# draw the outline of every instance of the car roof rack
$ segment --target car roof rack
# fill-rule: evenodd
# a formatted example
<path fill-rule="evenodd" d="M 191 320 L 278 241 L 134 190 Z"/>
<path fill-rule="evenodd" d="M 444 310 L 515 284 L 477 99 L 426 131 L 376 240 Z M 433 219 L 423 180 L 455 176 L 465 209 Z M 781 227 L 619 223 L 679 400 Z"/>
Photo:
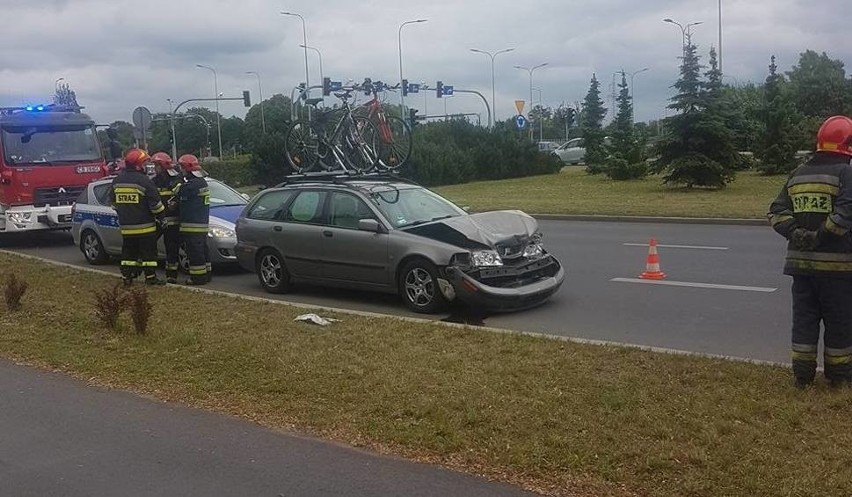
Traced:
<path fill-rule="evenodd" d="M 298 174 L 288 175 L 283 182 L 276 185 L 276 187 L 282 187 L 290 184 L 299 183 L 315 183 L 322 182 L 343 184 L 348 182 L 357 181 L 394 181 L 407 183 L 420 186 L 417 182 L 404 177 L 397 173 L 391 171 L 383 172 L 375 172 L 363 173 L 337 170 L 335 171 L 307 172 Z"/>

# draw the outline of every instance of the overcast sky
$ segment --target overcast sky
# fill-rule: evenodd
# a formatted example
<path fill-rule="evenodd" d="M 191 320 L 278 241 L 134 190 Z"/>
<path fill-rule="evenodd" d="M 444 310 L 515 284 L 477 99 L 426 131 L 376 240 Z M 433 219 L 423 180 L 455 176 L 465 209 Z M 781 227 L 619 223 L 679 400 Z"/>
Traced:
<path fill-rule="evenodd" d="M 424 18 L 426 23 L 406 25 L 402 30 L 403 67 L 405 78 L 433 85 L 439 79 L 460 89 L 478 90 L 491 99 L 491 62 L 487 56 L 470 52 L 471 47 L 493 52 L 510 47 L 516 50 L 496 57 L 497 118 L 515 115 L 514 100 L 529 100 L 529 74 L 512 66 L 549 65 L 534 72 L 533 86 L 540 89 L 544 105 L 582 101 L 593 71 L 603 83 L 607 101 L 614 71 L 650 70 L 635 76 L 636 119 L 646 120 L 666 115 L 665 106 L 675 80 L 681 43 L 680 28 L 661 21 L 669 17 L 681 23 L 704 22 L 692 30 L 704 63 L 710 46 L 718 43 L 717 0 L 433 0 L 413 2 L 402 0 L 366 0 L 359 2 L 335 0 L 0 0 L 3 24 L 0 48 L 0 106 L 49 101 L 57 78 L 65 78 L 89 113 L 98 121 L 130 120 L 132 109 L 142 104 L 154 112 L 168 110 L 167 97 L 176 101 L 213 95 L 213 74 L 195 64 L 211 65 L 217 70 L 219 91 L 236 98 L 244 88 L 252 91 L 253 101 L 257 102 L 257 80 L 245 71 L 260 72 L 265 98 L 275 93 L 288 94 L 306 75 L 300 18 L 278 14 L 285 9 L 305 17 L 308 44 L 322 51 L 324 75 L 336 80 L 371 78 L 391 82 L 399 81 L 398 30 L 401 22 Z M 831 57 L 852 63 L 848 16 L 849 0 L 723 0 L 723 69 L 728 82 L 761 82 L 765 77 L 770 55 L 776 54 L 780 68 L 788 71 L 805 48 L 828 52 Z M 484 106 L 476 96 L 460 94 L 446 101 L 448 112 L 480 112 L 485 122 Z M 409 98 L 406 102 L 431 115 L 444 113 L 444 103 L 430 92 Z M 312 85 L 320 82 L 317 53 L 307 53 Z M 221 102 L 222 115 L 245 115 L 241 102 Z M 387 98 L 397 104 L 399 96 L 391 93 Z"/>

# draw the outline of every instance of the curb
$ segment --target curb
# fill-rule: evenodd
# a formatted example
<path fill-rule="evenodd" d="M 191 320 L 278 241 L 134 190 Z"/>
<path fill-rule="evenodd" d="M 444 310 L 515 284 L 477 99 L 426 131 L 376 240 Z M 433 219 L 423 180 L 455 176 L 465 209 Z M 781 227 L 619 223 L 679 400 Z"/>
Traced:
<path fill-rule="evenodd" d="M 294 308 L 371 318 L 392 319 L 405 322 L 443 326 L 448 328 L 481 330 L 493 333 L 524 336 L 555 341 L 602 347 L 611 347 L 674 355 L 752 364 L 790 369 L 792 365 L 785 363 L 717 354 L 702 353 L 684 350 L 635 344 L 563 336 L 483 326 L 475 326 L 439 320 L 379 313 L 292 302 L 209 289 L 170 284 L 166 287 L 187 291 L 284 306 Z M 119 274 L 98 269 L 80 266 L 7 250 L 0 248 L 0 253 L 40 262 L 60 267 L 117 278 L 122 278 Z"/>
<path fill-rule="evenodd" d="M 699 218 L 677 217 L 633 216 L 588 215 L 550 214 L 529 214 L 533 217 L 538 220 L 593 222 L 649 223 L 660 224 L 692 224 L 715 225 L 752 226 L 770 227 L 768 221 L 763 219 L 723 218 Z"/>

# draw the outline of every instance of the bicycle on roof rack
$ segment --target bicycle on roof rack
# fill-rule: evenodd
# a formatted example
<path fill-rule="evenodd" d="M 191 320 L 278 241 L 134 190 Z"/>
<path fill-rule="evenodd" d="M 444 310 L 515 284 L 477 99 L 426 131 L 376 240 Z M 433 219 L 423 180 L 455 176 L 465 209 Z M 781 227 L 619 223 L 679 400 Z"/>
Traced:
<path fill-rule="evenodd" d="M 316 106 L 323 100 L 321 98 L 307 99 L 305 103 L 316 108 L 316 117 L 312 120 L 299 119 L 293 122 L 285 134 L 285 153 L 288 164 L 297 173 L 314 171 L 319 164 L 327 171 L 337 170 L 363 172 L 372 169 L 378 162 L 375 143 L 377 133 L 374 124 L 365 117 L 354 115 L 349 102 L 352 98 L 352 93 L 359 88 L 353 86 L 344 88 L 334 94 L 341 102 L 341 108 L 324 111 Z"/>
<path fill-rule="evenodd" d="M 371 120 L 378 131 L 377 143 L 378 165 L 383 168 L 393 170 L 405 164 L 409 158 L 412 150 L 412 139 L 410 127 L 406 121 L 394 115 L 389 115 L 385 113 L 382 103 L 378 97 L 378 93 L 384 91 L 394 91 L 399 89 L 401 85 L 390 86 L 380 81 L 372 82 L 368 79 L 361 85 L 366 94 L 373 96 L 371 100 L 359 106 L 355 113 L 359 116 L 364 116 Z"/>

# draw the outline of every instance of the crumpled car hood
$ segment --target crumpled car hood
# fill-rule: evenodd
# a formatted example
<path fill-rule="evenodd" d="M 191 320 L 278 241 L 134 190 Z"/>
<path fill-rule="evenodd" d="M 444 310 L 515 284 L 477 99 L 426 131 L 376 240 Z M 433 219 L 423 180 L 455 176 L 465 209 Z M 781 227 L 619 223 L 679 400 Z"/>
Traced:
<path fill-rule="evenodd" d="M 468 249 L 493 249 L 499 246 L 508 246 L 526 243 L 539 228 L 536 220 L 522 211 L 516 210 L 506 210 L 502 211 L 494 211 L 450 218 L 414 227 L 405 231 Z"/>

